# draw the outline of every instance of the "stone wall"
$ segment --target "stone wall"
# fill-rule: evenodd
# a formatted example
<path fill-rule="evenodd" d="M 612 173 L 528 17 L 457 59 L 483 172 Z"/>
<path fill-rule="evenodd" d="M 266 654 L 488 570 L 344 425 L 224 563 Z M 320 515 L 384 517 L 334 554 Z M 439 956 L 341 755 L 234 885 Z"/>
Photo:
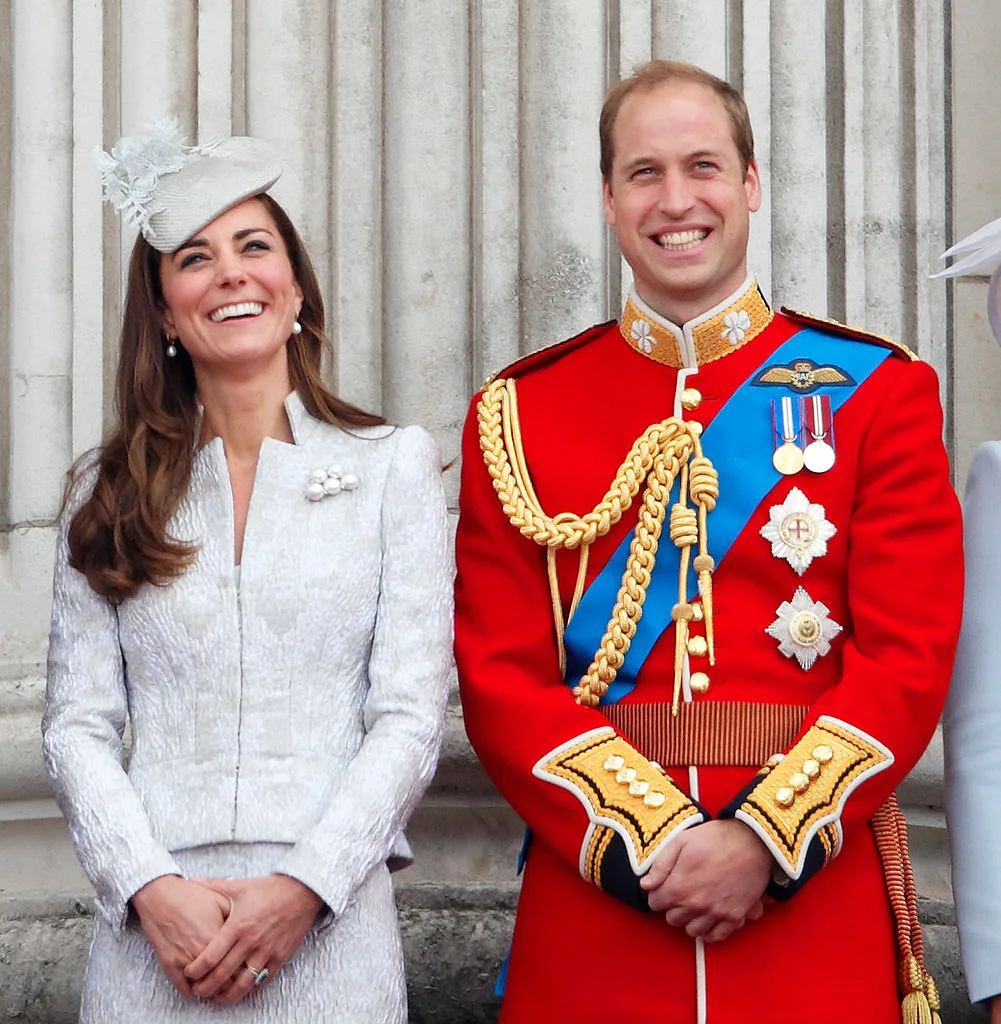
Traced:
<path fill-rule="evenodd" d="M 307 239 L 324 287 L 337 353 L 334 381 L 343 395 L 401 422 L 421 422 L 453 458 L 467 401 L 485 375 L 516 356 L 616 314 L 629 281 L 601 215 L 595 127 L 605 84 L 652 55 L 693 61 L 730 78 L 748 96 L 767 201 L 752 227 L 752 264 L 772 300 L 859 323 L 902 339 L 940 371 L 949 445 L 961 480 L 976 441 L 1001 435 L 1001 363 L 983 318 L 984 281 L 947 286 L 926 279 L 944 245 L 1001 212 L 994 45 L 1001 36 L 1001 13 L 992 0 L 538 0 L 8 0 L 0 6 L 0 237 L 0 475 L 0 1016 L 25 1022 L 72 1020 L 89 929 L 90 896 L 41 773 L 39 737 L 54 517 L 67 464 L 99 440 L 106 423 L 125 260 L 132 238 L 102 204 L 90 152 L 159 114 L 175 111 L 193 138 L 247 132 L 274 140 L 288 167 L 276 191 Z M 516 890 L 511 875 L 521 829 L 485 779 L 467 746 L 455 700 L 441 770 L 412 827 L 419 865 L 400 880 L 400 901 L 411 967 L 414 1020 L 441 1022 L 492 1020 L 491 976 L 507 942 Z M 929 939 L 955 1021 L 963 1019 L 941 808 L 941 754 L 936 744 L 904 787 Z M 448 473 L 453 507 L 458 471 Z"/>

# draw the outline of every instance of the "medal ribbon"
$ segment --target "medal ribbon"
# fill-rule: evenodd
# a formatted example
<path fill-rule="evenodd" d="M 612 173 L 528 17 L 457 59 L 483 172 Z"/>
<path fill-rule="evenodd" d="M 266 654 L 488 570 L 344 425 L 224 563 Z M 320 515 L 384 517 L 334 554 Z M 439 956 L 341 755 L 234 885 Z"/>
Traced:
<path fill-rule="evenodd" d="M 831 408 L 829 396 L 817 393 L 804 399 L 806 427 L 811 436 L 811 440 L 827 440 L 827 435 L 831 426 Z"/>
<path fill-rule="evenodd" d="M 783 477 L 772 465 L 773 431 L 771 420 L 761 416 L 762 389 L 750 386 L 766 367 L 808 357 L 817 365 L 837 365 L 856 380 L 856 386 L 822 386 L 819 391 L 829 398 L 830 417 L 849 400 L 856 390 L 891 353 L 891 349 L 806 328 L 790 337 L 736 389 L 702 434 L 703 452 L 712 460 L 721 481 L 719 502 L 708 518 L 709 550 L 718 569 L 733 543 L 747 525 L 758 506 Z M 634 689 L 638 672 L 663 632 L 672 625 L 671 610 L 678 598 L 679 550 L 663 533 L 639 623 L 623 664 L 602 703 L 615 703 Z M 621 583 L 634 533 L 629 532 L 585 591 L 564 636 L 567 658 L 565 682 L 574 687 L 587 670 L 602 639 Z M 697 577 L 693 571 L 689 577 L 689 601 L 697 594 Z"/>
<path fill-rule="evenodd" d="M 798 423 L 798 418 L 795 414 L 798 410 L 790 396 L 784 396 L 779 400 L 780 414 L 776 416 L 775 402 L 773 400 L 773 418 L 776 422 L 776 433 L 780 443 L 796 444 L 800 436 L 800 429 Z"/>

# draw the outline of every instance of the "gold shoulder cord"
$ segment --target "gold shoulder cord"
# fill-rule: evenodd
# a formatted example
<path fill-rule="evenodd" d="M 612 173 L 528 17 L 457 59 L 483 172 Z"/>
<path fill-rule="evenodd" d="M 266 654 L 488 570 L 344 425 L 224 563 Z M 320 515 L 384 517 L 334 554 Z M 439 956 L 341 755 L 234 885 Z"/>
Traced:
<path fill-rule="evenodd" d="M 480 447 L 496 492 L 510 521 L 522 534 L 547 549 L 547 568 L 561 672 L 567 667 L 563 634 L 579 603 L 584 588 L 589 546 L 616 525 L 642 488 L 642 502 L 621 585 L 605 634 L 588 670 L 574 690 L 576 702 L 596 708 L 623 663 L 640 620 L 673 483 L 680 476 L 679 499 L 670 512 L 669 535 L 681 552 L 678 601 L 672 610 L 676 636 L 673 714 L 678 712 L 688 625 L 695 613 L 687 598 L 687 579 L 690 563 L 698 574 L 711 664 L 715 664 L 711 575 L 715 566 L 707 548 L 706 515 L 715 507 L 719 493 L 717 472 L 702 452 L 700 439 L 690 425 L 674 416 L 652 425 L 635 441 L 601 502 L 583 517 L 565 511 L 551 518 L 543 511 L 532 484 L 522 446 L 515 381 L 500 378 L 485 388 L 477 408 Z M 578 550 L 578 575 L 568 617 L 564 620 L 556 569 L 556 554 L 559 549 Z M 697 543 L 699 551 L 692 562 L 691 553 Z"/>

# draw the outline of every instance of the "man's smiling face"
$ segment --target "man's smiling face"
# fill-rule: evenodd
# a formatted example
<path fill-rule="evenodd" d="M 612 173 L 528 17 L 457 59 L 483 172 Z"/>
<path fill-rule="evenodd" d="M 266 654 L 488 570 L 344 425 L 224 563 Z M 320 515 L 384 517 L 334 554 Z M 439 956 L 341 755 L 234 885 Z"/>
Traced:
<path fill-rule="evenodd" d="M 720 99 L 707 87 L 683 81 L 635 91 L 625 98 L 616 118 L 612 134 L 614 156 L 609 176 L 603 186 L 605 220 L 614 227 L 622 253 L 632 269 L 637 293 L 645 303 L 670 321 L 682 324 L 718 304 L 738 289 L 747 276 L 746 259 L 750 213 L 760 208 L 761 195 L 757 170 L 753 160 L 744 174 L 728 116 Z"/>

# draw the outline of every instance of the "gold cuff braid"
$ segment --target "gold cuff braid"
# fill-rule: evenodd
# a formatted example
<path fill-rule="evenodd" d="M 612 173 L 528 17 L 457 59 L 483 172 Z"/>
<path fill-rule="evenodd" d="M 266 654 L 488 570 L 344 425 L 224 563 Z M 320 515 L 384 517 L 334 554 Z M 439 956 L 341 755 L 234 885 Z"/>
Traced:
<path fill-rule="evenodd" d="M 813 837 L 823 830 L 820 840 L 828 860 L 840 851 L 840 831 L 837 825 L 843 805 L 849 794 L 864 780 L 889 767 L 894 762 L 890 751 L 865 733 L 837 719 L 822 716 L 747 795 L 735 815 L 751 827 L 765 842 L 787 875 L 794 880 L 802 874 L 807 850 Z"/>
<path fill-rule="evenodd" d="M 672 509 L 670 535 L 681 551 L 679 599 L 672 613 L 676 631 L 675 690 L 673 706 L 677 709 L 688 624 L 693 610 L 687 599 L 687 580 L 690 563 L 698 574 L 710 647 L 710 661 L 714 660 L 711 577 L 714 565 L 708 551 L 706 515 L 715 507 L 719 493 L 717 473 L 703 453 L 697 431 L 685 421 L 673 417 L 652 425 L 635 441 L 601 502 L 590 512 L 580 516 L 566 512 L 551 518 L 542 508 L 531 480 L 522 446 L 515 380 L 500 378 L 485 387 L 477 408 L 480 446 L 486 466 L 507 517 L 522 534 L 547 550 L 550 593 L 562 672 L 565 668 L 564 617 L 556 572 L 555 554 L 559 549 L 579 550 L 577 581 L 567 620 L 573 616 L 583 590 L 589 545 L 612 529 L 642 490 L 638 520 L 622 580 L 608 625 L 591 664 L 574 691 L 576 701 L 596 708 L 623 663 L 640 620 L 672 488 L 680 474 L 679 500 Z M 692 563 L 691 552 L 697 543 L 699 552 Z M 688 508 L 689 496 L 695 508 Z"/>
<path fill-rule="evenodd" d="M 532 770 L 536 777 L 572 792 L 585 807 L 594 828 L 588 831 L 581 854 L 581 869 L 584 876 L 594 881 L 611 838 L 610 829 L 625 839 L 632 870 L 638 875 L 645 864 L 676 831 L 703 821 L 702 812 L 674 782 L 609 727 L 603 727 L 574 738 L 542 757 Z"/>

